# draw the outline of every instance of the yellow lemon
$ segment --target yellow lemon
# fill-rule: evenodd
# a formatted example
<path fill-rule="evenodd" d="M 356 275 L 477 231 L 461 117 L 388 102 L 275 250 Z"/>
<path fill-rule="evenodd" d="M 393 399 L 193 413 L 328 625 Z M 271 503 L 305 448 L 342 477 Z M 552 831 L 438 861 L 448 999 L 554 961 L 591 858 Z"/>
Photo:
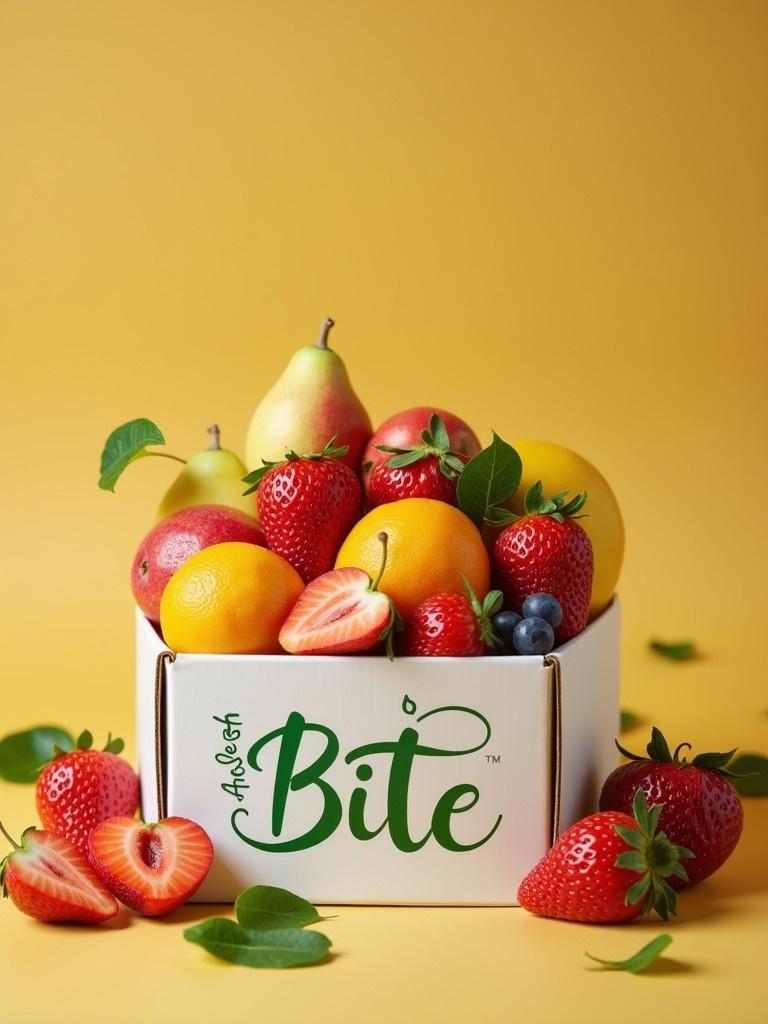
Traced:
<path fill-rule="evenodd" d="M 624 548 L 624 526 L 616 497 L 604 477 L 591 463 L 575 452 L 554 443 L 531 440 L 512 441 L 522 460 L 523 474 L 519 489 L 510 506 L 516 512 L 523 513 L 522 505 L 525 491 L 541 479 L 545 496 L 564 490 L 574 493 L 588 491 L 588 499 L 584 508 L 584 518 L 577 520 L 589 536 L 594 552 L 594 577 L 590 610 L 590 619 L 594 618 L 607 607 L 615 591 L 622 564 Z"/>
<path fill-rule="evenodd" d="M 488 592 L 490 571 L 488 555 L 479 532 L 472 522 L 458 509 L 444 502 L 423 498 L 409 498 L 378 506 L 361 519 L 353 528 L 343 543 L 336 559 L 336 567 L 358 567 L 375 579 L 381 564 L 382 548 L 378 535 L 384 531 L 388 537 L 387 560 L 379 588 L 392 599 L 401 615 L 406 619 L 425 598 L 444 592 L 464 593 L 462 573 L 480 599 Z"/>
<path fill-rule="evenodd" d="M 171 577 L 162 595 L 160 611 L 161 628 L 165 641 L 172 650 L 183 653 L 254 654 L 280 652 L 278 637 L 280 629 L 305 586 L 291 564 L 265 548 L 244 542 L 228 542 L 205 548 L 188 559 Z"/>

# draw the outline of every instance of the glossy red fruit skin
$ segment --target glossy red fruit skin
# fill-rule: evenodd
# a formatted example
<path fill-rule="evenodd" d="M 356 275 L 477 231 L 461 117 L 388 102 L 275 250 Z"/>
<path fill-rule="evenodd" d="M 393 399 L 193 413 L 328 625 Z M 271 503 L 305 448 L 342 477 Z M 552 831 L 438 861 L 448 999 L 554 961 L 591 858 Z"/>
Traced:
<path fill-rule="evenodd" d="M 663 804 L 658 826 L 674 843 L 689 848 L 695 857 L 684 862 L 689 882 L 670 876 L 667 880 L 674 889 L 681 889 L 701 881 L 716 871 L 729 857 L 738 843 L 743 827 L 743 811 L 739 795 L 728 779 L 716 771 L 692 765 L 643 760 L 630 762 L 614 770 L 604 783 L 599 800 L 600 809 L 630 812 L 636 789 L 642 789 L 648 803 Z"/>
<path fill-rule="evenodd" d="M 76 750 L 57 757 L 46 765 L 39 776 L 36 787 L 36 805 L 42 827 L 66 838 L 86 855 L 89 834 L 98 823 L 112 816 L 134 816 L 139 806 L 139 779 L 132 767 L 120 756 L 105 751 L 89 750 Z"/>
<path fill-rule="evenodd" d="M 100 923 L 115 916 L 119 909 L 117 902 L 104 886 L 83 854 L 61 836 L 42 830 L 34 829 L 34 839 L 28 840 L 44 852 L 50 849 L 54 859 L 56 853 L 62 851 L 61 843 L 66 845 L 65 855 L 76 867 L 79 874 L 84 877 L 97 892 L 102 905 L 76 903 L 66 898 L 66 894 L 47 891 L 40 887 L 37 879 L 31 879 L 25 871 L 24 862 L 25 851 L 14 852 L 7 858 L 3 878 L 5 888 L 12 901 L 21 912 L 39 921 L 50 923 L 64 922 L 87 923 Z"/>
<path fill-rule="evenodd" d="M 257 520 L 240 510 L 221 505 L 209 504 L 182 509 L 156 524 L 141 541 L 134 558 L 131 570 L 131 585 L 135 600 L 145 615 L 153 622 L 159 622 L 161 597 L 167 583 L 173 573 L 192 555 L 202 549 L 215 544 L 236 541 L 265 546 L 266 542 Z"/>
<path fill-rule="evenodd" d="M 449 478 L 440 470 L 439 459 L 435 456 L 428 456 L 419 462 L 400 468 L 390 466 L 387 460 L 380 461 L 371 469 L 365 485 L 368 505 L 371 508 L 390 502 L 413 497 L 429 498 L 443 501 L 454 506 L 458 504 L 456 495 L 458 476 Z"/>
<path fill-rule="evenodd" d="M 561 523 L 548 514 L 526 516 L 505 528 L 494 543 L 492 561 L 496 585 L 504 592 L 505 606 L 521 614 L 525 598 L 536 593 L 549 593 L 557 599 L 563 610 L 563 621 L 555 631 L 556 643 L 560 644 L 581 632 L 587 624 L 594 571 L 593 551 L 589 537 L 576 521 L 567 518 Z"/>
<path fill-rule="evenodd" d="M 285 461 L 267 471 L 259 483 L 257 497 L 260 524 L 269 548 L 290 563 L 307 583 L 333 568 L 336 555 L 344 539 L 362 513 L 362 490 L 358 477 L 349 466 L 335 458 L 301 459 Z"/>
<path fill-rule="evenodd" d="M 100 823 L 89 838 L 89 858 L 98 877 L 121 902 L 143 916 L 156 917 L 168 914 L 187 901 L 197 890 L 205 879 L 213 860 L 214 848 L 209 836 L 201 826 L 189 819 L 174 816 L 149 826 L 130 818 L 117 818 Z M 134 834 L 135 840 L 149 839 L 156 830 L 162 838 L 163 831 L 173 831 L 184 836 L 186 843 L 183 853 L 184 863 L 179 868 L 186 876 L 183 886 L 179 887 L 177 875 L 172 892 L 170 884 L 166 883 L 165 888 L 158 892 L 148 877 L 137 877 L 134 867 L 122 852 L 119 859 L 105 852 L 102 841 L 105 831 L 128 830 Z M 153 870 L 142 865 L 143 870 L 149 874 Z"/>
<path fill-rule="evenodd" d="M 446 593 L 429 598 L 417 606 L 407 622 L 401 641 L 402 653 L 408 656 L 438 656 L 455 657 L 478 656 L 484 654 L 487 648 L 480 633 L 477 616 L 467 598 L 460 594 Z"/>
<path fill-rule="evenodd" d="M 431 415 L 435 413 L 440 416 L 448 432 L 451 451 L 470 458 L 481 450 L 481 445 L 476 435 L 466 422 L 451 413 L 436 407 L 423 406 L 405 410 L 390 417 L 381 424 L 370 439 L 362 457 L 362 469 L 364 482 L 367 478 L 369 470 L 366 464 L 371 463 L 371 468 L 379 462 L 391 458 L 391 453 L 382 452 L 374 446 L 381 444 L 399 448 L 408 448 L 421 442 L 421 432 L 428 428 Z"/>
<path fill-rule="evenodd" d="M 617 923 L 638 917 L 643 909 L 643 900 L 628 906 L 624 904 L 626 892 L 640 878 L 638 873 L 614 866 L 617 856 L 630 848 L 614 829 L 615 824 L 637 829 L 634 816 L 618 812 L 608 811 L 594 814 L 576 823 L 564 832 L 545 856 L 523 880 L 517 893 L 518 903 L 527 910 L 542 916 L 580 922 Z"/>

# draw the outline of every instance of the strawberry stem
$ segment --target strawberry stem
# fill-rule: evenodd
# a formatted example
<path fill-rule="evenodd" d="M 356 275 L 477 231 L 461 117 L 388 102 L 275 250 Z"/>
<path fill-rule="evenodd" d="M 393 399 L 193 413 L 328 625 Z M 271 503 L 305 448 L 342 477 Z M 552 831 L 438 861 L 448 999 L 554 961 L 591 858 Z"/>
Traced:
<path fill-rule="evenodd" d="M 15 841 L 9 834 L 6 830 L 1 821 L 0 822 L 0 831 L 2 834 L 15 850 L 20 850 L 21 846 L 15 842 Z"/>
<path fill-rule="evenodd" d="M 335 323 L 333 319 L 328 316 L 324 321 L 321 327 L 321 332 L 317 342 L 316 343 L 316 347 L 325 350 L 329 350 L 328 341 L 328 336 Z"/>
<path fill-rule="evenodd" d="M 369 590 L 372 592 L 376 592 L 383 576 L 386 566 L 387 559 L 388 537 L 387 533 L 383 531 L 377 535 L 377 539 L 382 543 L 382 558 L 378 573 Z"/>

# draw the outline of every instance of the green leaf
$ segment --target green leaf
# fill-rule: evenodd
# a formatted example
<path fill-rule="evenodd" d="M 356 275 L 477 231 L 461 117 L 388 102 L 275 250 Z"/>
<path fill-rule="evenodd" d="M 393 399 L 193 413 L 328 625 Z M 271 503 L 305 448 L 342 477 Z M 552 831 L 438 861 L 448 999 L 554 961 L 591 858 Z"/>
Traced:
<path fill-rule="evenodd" d="M 768 758 L 754 753 L 743 753 L 736 758 L 730 766 L 730 771 L 749 777 L 733 778 L 732 783 L 740 794 L 747 797 L 759 797 L 768 796 Z"/>
<path fill-rule="evenodd" d="M 693 759 L 691 763 L 698 767 L 707 768 L 713 770 L 717 770 L 725 768 L 736 753 L 738 748 L 734 748 L 729 751 L 723 752 L 706 752 L 696 755 Z"/>
<path fill-rule="evenodd" d="M 615 862 L 615 866 L 640 873 L 647 872 L 647 861 L 644 853 L 637 849 L 632 849 L 619 854 Z"/>
<path fill-rule="evenodd" d="M 284 929 L 264 931 L 247 931 L 234 921 L 224 918 L 212 918 L 186 929 L 183 933 L 185 940 L 199 945 L 215 956 L 233 963 L 260 968 L 284 968 L 314 964 L 326 958 L 331 942 L 326 936 L 318 932 L 299 929 Z"/>
<path fill-rule="evenodd" d="M 652 760 L 660 761 L 664 763 L 671 763 L 673 759 L 669 746 L 661 730 L 657 726 L 652 727 L 651 739 L 646 748 L 649 758 Z"/>
<path fill-rule="evenodd" d="M 493 508 L 512 496 L 518 488 L 522 474 L 522 463 L 520 457 L 513 447 L 504 441 L 494 432 L 492 444 L 472 458 L 465 466 L 458 482 L 457 495 L 460 507 L 479 528 Z"/>
<path fill-rule="evenodd" d="M 414 449 L 392 457 L 388 462 L 388 465 L 393 468 L 402 468 L 423 460 L 427 457 L 427 451 L 423 448 L 419 449 Z"/>
<path fill-rule="evenodd" d="M 74 739 L 68 731 L 56 726 L 39 726 L 29 730 L 7 735 L 0 742 L 0 777 L 6 781 L 25 784 L 36 782 L 40 768 L 54 757 L 56 747 L 64 751 L 72 750 L 74 746 Z"/>
<path fill-rule="evenodd" d="M 324 920 L 311 903 L 285 889 L 264 885 L 257 885 L 247 889 L 238 895 L 235 904 L 235 911 L 239 924 L 246 930 L 269 930 L 291 928 L 298 928 Z"/>
<path fill-rule="evenodd" d="M 92 748 L 93 742 L 93 737 L 91 732 L 86 729 L 81 732 L 76 741 L 76 746 L 78 750 L 87 750 Z"/>
<path fill-rule="evenodd" d="M 639 717 L 632 711 L 625 709 L 621 709 L 620 716 L 620 732 L 625 732 L 630 730 L 639 724 Z"/>
<path fill-rule="evenodd" d="M 114 491 L 115 485 L 121 474 L 132 461 L 149 454 L 145 450 L 147 446 L 166 443 L 163 434 L 153 422 L 143 417 L 128 422 L 115 429 L 109 436 L 105 444 L 101 457 L 99 487 L 105 490 Z"/>
<path fill-rule="evenodd" d="M 675 661 L 684 661 L 693 659 L 697 655 L 697 651 L 694 643 L 690 641 L 682 641 L 670 643 L 664 642 L 657 640 L 651 640 L 648 647 L 654 652 L 668 659 Z"/>
<path fill-rule="evenodd" d="M 587 967 L 588 970 L 621 970 L 633 973 L 641 972 L 651 965 L 672 942 L 672 936 L 668 934 L 660 934 L 653 939 L 630 957 L 621 961 L 613 961 L 601 959 L 587 952 L 586 956 L 600 966 L 597 967 Z"/>
<path fill-rule="evenodd" d="M 449 435 L 444 423 L 438 414 L 434 413 L 430 418 L 429 427 L 432 443 L 435 447 L 447 451 L 450 447 L 450 440 Z"/>

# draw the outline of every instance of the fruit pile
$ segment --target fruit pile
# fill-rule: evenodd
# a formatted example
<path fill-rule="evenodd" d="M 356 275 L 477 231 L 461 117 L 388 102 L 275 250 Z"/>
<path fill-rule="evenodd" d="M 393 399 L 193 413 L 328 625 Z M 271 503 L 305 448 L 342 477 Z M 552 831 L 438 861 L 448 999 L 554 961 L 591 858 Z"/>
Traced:
<path fill-rule="evenodd" d="M 623 527 L 617 503 L 603 476 L 580 456 L 552 443 L 525 441 L 509 444 L 495 434 L 485 449 L 469 425 L 448 411 L 426 406 L 406 410 L 387 419 L 375 432 L 338 355 L 327 346 L 332 321 L 325 321 L 318 344 L 301 348 L 254 413 L 247 440 L 248 471 L 235 454 L 220 447 L 218 427 L 210 428 L 211 446 L 188 461 L 160 504 L 157 523 L 142 540 L 132 565 L 131 586 L 140 609 L 160 628 L 167 646 L 181 653 L 256 654 L 332 654 L 375 652 L 412 656 L 542 655 L 579 634 L 612 600 L 623 556 Z M 148 447 L 164 444 L 163 435 L 152 422 L 138 418 L 110 434 L 102 456 L 100 486 L 111 490 L 124 468 L 139 456 L 168 454 Z"/>
<path fill-rule="evenodd" d="M 206 832 L 196 822 L 174 816 L 149 825 L 135 818 L 139 805 L 139 780 L 133 768 L 119 755 L 123 748 L 122 740 L 109 738 L 104 750 L 92 750 L 92 735 L 85 730 L 72 751 L 54 750 L 54 757 L 43 767 L 36 784 L 36 805 L 42 828 L 28 828 L 17 844 L 0 823 L 0 830 L 12 847 L 0 869 L 3 891 L 23 913 L 45 922 L 101 923 L 118 914 L 118 900 L 143 916 L 162 916 L 184 903 L 199 887 L 213 862 L 213 846 Z"/>

